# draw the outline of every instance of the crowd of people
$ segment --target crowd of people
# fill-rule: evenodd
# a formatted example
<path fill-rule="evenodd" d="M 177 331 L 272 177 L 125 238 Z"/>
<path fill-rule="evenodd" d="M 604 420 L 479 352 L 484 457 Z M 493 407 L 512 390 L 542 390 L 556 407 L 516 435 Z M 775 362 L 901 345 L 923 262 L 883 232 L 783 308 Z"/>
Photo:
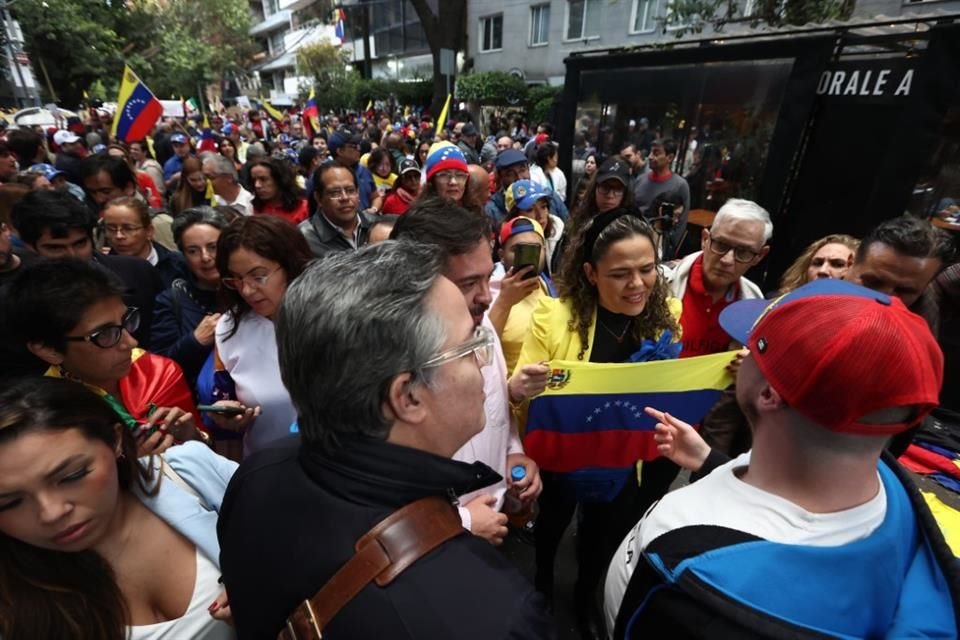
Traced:
<path fill-rule="evenodd" d="M 641 127 L 608 158 L 591 148 L 579 153 L 578 177 L 563 174 L 551 125 L 484 134 L 468 119 L 435 132 L 429 119 L 369 113 L 277 122 L 256 110 L 213 115 L 209 126 L 165 118 L 144 140 L 113 141 L 107 118 L 51 130 L 9 129 L 0 146 L 0 638 L 304 638 L 551 638 L 557 635 L 556 562 L 567 527 L 576 521 L 574 616 L 580 638 L 636 638 L 665 631 L 684 637 L 957 637 L 960 613 L 960 573 L 943 533 L 897 458 L 932 421 L 959 429 L 957 390 L 944 388 L 944 336 L 957 328 L 960 274 L 954 238 L 927 221 L 906 215 L 885 220 L 862 239 L 834 233 L 811 244 L 769 292 L 747 277 L 768 257 L 775 231 L 769 212 L 753 201 L 729 197 L 705 228 L 688 224 L 692 193 L 677 169 L 678 143 Z M 696 427 L 648 406 L 658 457 L 606 475 L 603 492 L 526 454 L 523 435 L 527 413 L 555 376 L 552 361 L 638 364 L 720 354 L 734 381 Z M 507 539 L 534 546 L 535 574 L 531 583 L 499 548 Z M 578 451 L 563 449 L 554 456 L 576 467 Z M 673 489 L 682 469 L 690 472 L 690 485 Z"/>

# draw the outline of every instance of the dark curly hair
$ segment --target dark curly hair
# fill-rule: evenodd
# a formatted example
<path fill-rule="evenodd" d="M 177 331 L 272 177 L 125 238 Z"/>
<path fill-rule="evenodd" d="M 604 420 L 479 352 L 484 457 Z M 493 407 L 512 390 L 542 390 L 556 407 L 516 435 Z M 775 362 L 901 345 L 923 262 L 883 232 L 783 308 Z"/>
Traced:
<path fill-rule="evenodd" d="M 262 166 L 268 169 L 277 187 L 278 196 L 283 210 L 287 212 L 292 212 L 298 208 L 303 195 L 301 189 L 297 186 L 295 173 L 285 160 L 276 158 L 265 158 L 250 164 L 250 170 L 258 166 Z M 259 212 L 267 203 L 255 197 L 253 201 L 254 209 Z"/>
<path fill-rule="evenodd" d="M 565 261 L 558 285 L 559 298 L 569 302 L 572 312 L 568 330 L 578 333 L 580 340 L 579 360 L 583 360 L 588 345 L 588 334 L 593 323 L 599 301 L 596 287 L 587 279 L 583 266 L 587 262 L 595 267 L 614 243 L 639 235 L 647 238 L 653 247 L 658 275 L 643 312 L 631 321 L 630 334 L 634 340 L 653 339 L 663 330 L 670 329 L 675 337 L 679 335 L 679 324 L 670 312 L 667 302 L 669 291 L 664 277 L 660 270 L 660 260 L 656 253 L 656 232 L 632 210 L 621 208 L 614 211 L 623 212 L 599 233 L 592 247 L 586 246 L 592 221 L 579 230 L 570 249 L 570 259 Z"/>

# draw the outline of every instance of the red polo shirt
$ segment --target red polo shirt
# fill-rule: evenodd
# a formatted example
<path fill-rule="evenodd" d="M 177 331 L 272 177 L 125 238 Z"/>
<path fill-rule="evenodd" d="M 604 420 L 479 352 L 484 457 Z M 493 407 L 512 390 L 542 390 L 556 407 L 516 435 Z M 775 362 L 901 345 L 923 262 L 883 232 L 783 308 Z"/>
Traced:
<path fill-rule="evenodd" d="M 682 300 L 683 308 L 680 322 L 683 330 L 681 358 L 705 355 L 726 351 L 730 348 L 731 338 L 721 327 L 718 320 L 721 310 L 739 298 L 739 287 L 735 285 L 730 287 L 722 298 L 715 302 L 710 294 L 705 291 L 703 279 L 703 256 L 701 255 L 693 263 L 689 276 L 687 287 Z"/>

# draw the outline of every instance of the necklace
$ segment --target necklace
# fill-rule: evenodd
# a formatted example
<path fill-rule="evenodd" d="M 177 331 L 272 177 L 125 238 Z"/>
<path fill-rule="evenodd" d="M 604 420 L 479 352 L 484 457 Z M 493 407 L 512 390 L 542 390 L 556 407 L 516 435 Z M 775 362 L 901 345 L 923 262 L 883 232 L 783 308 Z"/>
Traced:
<path fill-rule="evenodd" d="M 597 320 L 598 324 L 612 336 L 613 336 L 618 343 L 622 343 L 625 337 L 631 326 L 631 322 L 628 321 L 621 332 L 618 334 L 607 326 L 602 320 L 598 318 Z"/>

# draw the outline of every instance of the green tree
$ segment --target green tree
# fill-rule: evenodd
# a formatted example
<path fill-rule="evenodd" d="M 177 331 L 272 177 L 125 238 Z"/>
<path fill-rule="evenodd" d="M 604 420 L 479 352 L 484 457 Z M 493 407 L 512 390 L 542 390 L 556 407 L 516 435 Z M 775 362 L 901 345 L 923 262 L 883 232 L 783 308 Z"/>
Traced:
<path fill-rule="evenodd" d="M 348 66 L 349 54 L 341 48 L 326 40 L 302 46 L 297 52 L 297 66 L 302 75 L 312 78 L 320 110 L 335 110 L 357 108 L 357 96 L 360 80 L 359 74 Z M 302 99 L 309 95 L 310 85 L 301 88 Z"/>
<path fill-rule="evenodd" d="M 118 13 L 124 10 L 121 3 L 112 4 L 104 0 L 20 0 L 11 6 L 11 11 L 20 24 L 24 35 L 26 51 L 36 63 L 43 62 L 61 105 L 72 106 L 79 104 L 84 91 L 96 81 L 106 77 L 119 76 L 124 40 L 114 29 Z"/>
<path fill-rule="evenodd" d="M 430 110 L 435 117 L 439 115 L 447 95 L 447 87 L 446 78 L 440 72 L 440 50 L 445 49 L 452 49 L 455 53 L 464 50 L 466 41 L 466 0 L 441 0 L 435 3 L 438 7 L 436 13 L 431 7 L 432 3 L 427 0 L 409 0 L 417 13 L 432 53 L 433 79 L 433 95 Z M 450 77 L 451 88 L 455 77 Z"/>
<path fill-rule="evenodd" d="M 665 33 L 667 27 L 675 28 L 677 37 L 690 33 L 700 33 L 707 27 L 721 33 L 729 24 L 745 23 L 755 27 L 763 24 L 773 27 L 825 22 L 831 20 L 843 20 L 849 18 L 854 8 L 854 0 L 756 0 L 749 16 L 743 14 L 744 0 L 674 0 L 668 4 L 668 10 L 659 23 Z"/>

